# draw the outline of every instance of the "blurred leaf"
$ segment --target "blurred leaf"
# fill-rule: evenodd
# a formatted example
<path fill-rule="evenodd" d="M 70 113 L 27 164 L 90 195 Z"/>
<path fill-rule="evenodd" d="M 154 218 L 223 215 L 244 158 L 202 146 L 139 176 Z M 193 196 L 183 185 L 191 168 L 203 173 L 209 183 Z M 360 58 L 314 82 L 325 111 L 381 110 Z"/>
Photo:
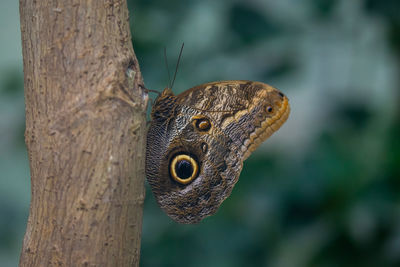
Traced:
<path fill-rule="evenodd" d="M 5 96 L 14 97 L 19 95 L 23 90 L 23 75 L 19 70 L 15 69 L 9 69 L 11 70 L 7 70 L 5 74 L 3 74 L 4 79 L 0 85 L 1 91 L 1 93 Z"/>
<path fill-rule="evenodd" d="M 254 42 L 261 39 L 265 39 L 272 38 L 278 33 L 283 30 L 277 24 L 272 21 L 268 20 L 267 15 L 262 13 L 258 10 L 249 6 L 241 4 L 236 4 L 231 7 L 230 12 L 230 26 L 233 31 L 237 34 L 244 43 L 249 43 Z"/>
<path fill-rule="evenodd" d="M 399 17 L 400 11 L 400 1 L 396 0 L 387 0 L 383 1 L 379 0 L 365 0 L 365 7 L 367 11 L 373 14 L 379 14 L 385 18 L 389 23 L 389 32 L 390 40 L 392 44 L 396 49 L 398 54 L 400 54 L 400 15 Z"/>
<path fill-rule="evenodd" d="M 334 9 L 338 3 L 338 1 L 336 0 L 311 0 L 313 9 L 316 14 L 319 18 L 327 18 L 332 15 Z"/>
<path fill-rule="evenodd" d="M 348 123 L 346 124 L 355 128 L 355 130 L 361 130 L 366 127 L 370 120 L 372 115 L 371 111 L 366 108 L 365 105 L 354 103 L 349 103 L 345 104 L 341 104 L 337 105 L 336 109 L 336 115 L 341 121 Z"/>

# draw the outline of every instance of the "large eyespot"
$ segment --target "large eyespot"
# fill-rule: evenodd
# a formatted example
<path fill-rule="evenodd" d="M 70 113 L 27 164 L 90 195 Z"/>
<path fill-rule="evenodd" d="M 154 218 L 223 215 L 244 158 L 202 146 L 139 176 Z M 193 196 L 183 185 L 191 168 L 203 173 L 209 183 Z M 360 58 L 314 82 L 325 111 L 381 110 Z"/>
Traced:
<path fill-rule="evenodd" d="M 206 132 L 206 131 L 210 130 L 211 126 L 211 122 L 210 121 L 207 117 L 201 116 L 196 116 L 193 118 L 193 122 L 196 129 L 202 132 Z"/>
<path fill-rule="evenodd" d="M 172 160 L 170 164 L 170 173 L 173 179 L 177 182 L 181 184 L 187 184 L 194 180 L 197 176 L 199 169 L 199 167 L 197 161 L 192 157 L 188 155 L 184 154 L 180 154 L 175 156 Z"/>

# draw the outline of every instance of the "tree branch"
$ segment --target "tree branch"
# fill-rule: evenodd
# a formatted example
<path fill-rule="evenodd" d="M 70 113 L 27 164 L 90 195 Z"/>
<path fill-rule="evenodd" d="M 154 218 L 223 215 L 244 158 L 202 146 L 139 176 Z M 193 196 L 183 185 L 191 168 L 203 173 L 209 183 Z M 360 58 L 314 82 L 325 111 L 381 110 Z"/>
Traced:
<path fill-rule="evenodd" d="M 147 94 L 142 90 L 143 82 L 139 67 L 131 42 L 126 1 L 111 0 L 107 1 L 72 0 L 56 1 L 44 0 L 40 1 L 20 0 L 20 9 L 23 52 L 26 111 L 26 131 L 25 136 L 30 160 L 32 196 L 29 218 L 19 266 L 138 266 L 140 254 L 140 243 L 144 194 L 144 171 Z"/>

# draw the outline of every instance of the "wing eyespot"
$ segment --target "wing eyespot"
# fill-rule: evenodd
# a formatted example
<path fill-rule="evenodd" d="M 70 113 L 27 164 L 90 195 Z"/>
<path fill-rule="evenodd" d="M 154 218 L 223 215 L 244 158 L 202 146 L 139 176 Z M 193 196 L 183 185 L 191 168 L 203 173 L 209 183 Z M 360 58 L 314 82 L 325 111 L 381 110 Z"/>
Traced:
<path fill-rule="evenodd" d="M 207 153 L 208 149 L 208 147 L 207 143 L 203 142 L 201 145 L 201 149 L 204 154 Z"/>
<path fill-rule="evenodd" d="M 211 122 L 208 117 L 202 116 L 195 116 L 193 119 L 193 123 L 196 129 L 201 132 L 207 132 L 211 129 L 212 125 Z"/>
<path fill-rule="evenodd" d="M 188 184 L 194 180 L 198 175 L 199 169 L 199 165 L 197 161 L 192 157 L 190 155 L 184 154 L 177 154 L 172 160 L 170 164 L 170 174 L 172 179 L 177 182 L 184 185 Z"/>

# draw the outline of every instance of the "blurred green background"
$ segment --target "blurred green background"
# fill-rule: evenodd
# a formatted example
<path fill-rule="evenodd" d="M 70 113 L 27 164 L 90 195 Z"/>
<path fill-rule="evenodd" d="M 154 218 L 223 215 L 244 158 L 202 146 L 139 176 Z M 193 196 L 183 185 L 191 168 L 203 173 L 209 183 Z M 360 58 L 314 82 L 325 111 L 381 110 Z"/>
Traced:
<path fill-rule="evenodd" d="M 400 266 L 400 15 L 400 1 L 396 0 L 281 0 L 277 1 L 181 0 L 129 0 L 134 47 L 148 88 L 162 90 L 167 84 L 168 78 L 163 55 L 163 47 L 167 46 L 171 67 L 176 60 L 181 43 L 186 43 L 174 90 L 178 93 L 195 85 L 214 80 L 242 79 L 266 82 L 282 90 L 290 99 L 292 113 L 287 123 L 245 162 L 241 177 L 232 194 L 223 204 L 217 214 L 196 225 L 179 225 L 169 219 L 158 207 L 148 187 L 144 211 L 141 266 L 269 266 L 273 267 L 310 266 Z M 28 214 L 30 194 L 29 168 L 24 140 L 24 109 L 22 61 L 19 24 L 18 0 L 2 0 L 0 6 L 1 49 L 0 56 L 0 267 L 17 266 Z"/>

